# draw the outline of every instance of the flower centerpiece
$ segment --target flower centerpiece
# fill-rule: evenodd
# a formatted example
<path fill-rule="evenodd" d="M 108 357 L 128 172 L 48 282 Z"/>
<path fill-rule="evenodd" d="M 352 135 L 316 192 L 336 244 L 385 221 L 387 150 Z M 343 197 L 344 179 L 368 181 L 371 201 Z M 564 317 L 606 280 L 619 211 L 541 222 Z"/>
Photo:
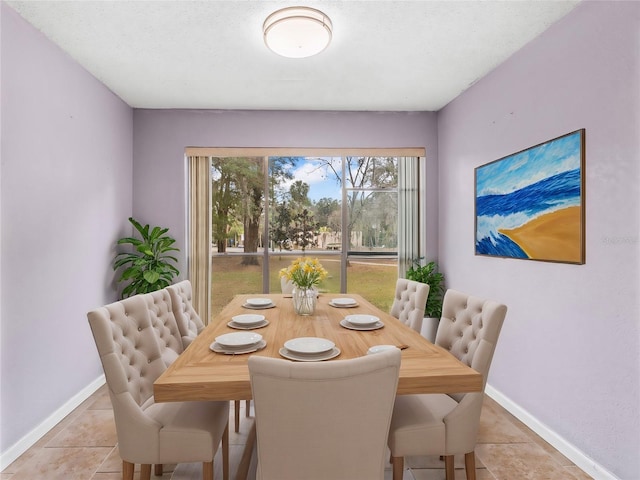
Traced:
<path fill-rule="evenodd" d="M 316 307 L 317 292 L 316 288 L 320 281 L 328 276 L 328 272 L 322 266 L 318 259 L 298 258 L 288 267 L 280 270 L 280 276 L 292 282 L 294 286 L 293 295 L 293 302 L 296 313 L 302 315 L 312 315 Z"/>

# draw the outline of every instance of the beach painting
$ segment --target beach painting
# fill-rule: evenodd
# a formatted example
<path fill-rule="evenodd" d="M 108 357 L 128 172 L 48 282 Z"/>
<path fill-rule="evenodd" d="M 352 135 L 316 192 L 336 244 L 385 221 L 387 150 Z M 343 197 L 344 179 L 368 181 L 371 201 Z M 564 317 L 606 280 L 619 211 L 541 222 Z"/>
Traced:
<path fill-rule="evenodd" d="M 475 168 L 475 255 L 481 255 L 577 264 L 585 264 L 584 185 L 585 143 L 585 130 L 581 129 Z"/>

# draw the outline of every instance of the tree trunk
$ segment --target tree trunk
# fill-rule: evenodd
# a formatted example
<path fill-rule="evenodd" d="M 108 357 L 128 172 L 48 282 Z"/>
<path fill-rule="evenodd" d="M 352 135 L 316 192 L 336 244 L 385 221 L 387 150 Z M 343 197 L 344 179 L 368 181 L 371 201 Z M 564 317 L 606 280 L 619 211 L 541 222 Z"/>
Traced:
<path fill-rule="evenodd" d="M 249 218 L 245 219 L 245 230 L 244 253 L 257 253 L 259 236 L 259 216 L 257 219 Z M 259 265 L 258 258 L 252 255 L 253 256 L 244 256 L 241 263 L 243 265 Z"/>

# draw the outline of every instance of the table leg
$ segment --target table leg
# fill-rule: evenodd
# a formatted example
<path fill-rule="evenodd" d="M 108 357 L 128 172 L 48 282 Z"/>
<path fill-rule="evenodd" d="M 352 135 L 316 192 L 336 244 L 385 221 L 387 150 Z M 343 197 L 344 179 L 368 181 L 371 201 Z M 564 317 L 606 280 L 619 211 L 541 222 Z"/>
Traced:
<path fill-rule="evenodd" d="M 236 475 L 235 480 L 246 480 L 251 462 L 252 455 L 255 449 L 256 437 L 256 426 L 255 421 L 252 424 L 248 433 L 246 444 L 241 459 L 239 463 L 238 468 Z"/>

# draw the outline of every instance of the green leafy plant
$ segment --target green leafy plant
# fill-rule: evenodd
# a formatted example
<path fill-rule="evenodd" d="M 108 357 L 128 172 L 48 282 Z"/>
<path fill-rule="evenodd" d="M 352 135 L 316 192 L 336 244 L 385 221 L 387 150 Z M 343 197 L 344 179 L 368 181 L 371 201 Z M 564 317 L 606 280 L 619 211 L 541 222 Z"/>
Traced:
<path fill-rule="evenodd" d="M 171 284 L 174 277 L 180 273 L 171 262 L 178 263 L 178 259 L 167 253 L 180 250 L 174 247 L 175 239 L 167 235 L 168 228 L 155 227 L 151 230 L 148 224 L 143 226 L 130 216 L 129 221 L 135 228 L 140 235 L 141 239 L 130 237 L 125 237 L 118 240 L 117 245 L 128 244 L 133 246 L 134 252 L 122 252 L 116 255 L 114 262 L 114 270 L 123 267 L 125 268 L 118 281 L 131 281 L 122 291 L 122 297 L 124 298 L 138 294 L 152 292 L 163 288 Z"/>
<path fill-rule="evenodd" d="M 413 260 L 412 265 L 408 270 L 406 274 L 407 279 L 429 284 L 430 288 L 425 309 L 425 317 L 440 318 L 442 314 L 442 307 L 444 292 L 444 275 L 438 271 L 438 266 L 436 262 L 432 261 L 424 265 L 421 264 L 422 257 Z"/>

